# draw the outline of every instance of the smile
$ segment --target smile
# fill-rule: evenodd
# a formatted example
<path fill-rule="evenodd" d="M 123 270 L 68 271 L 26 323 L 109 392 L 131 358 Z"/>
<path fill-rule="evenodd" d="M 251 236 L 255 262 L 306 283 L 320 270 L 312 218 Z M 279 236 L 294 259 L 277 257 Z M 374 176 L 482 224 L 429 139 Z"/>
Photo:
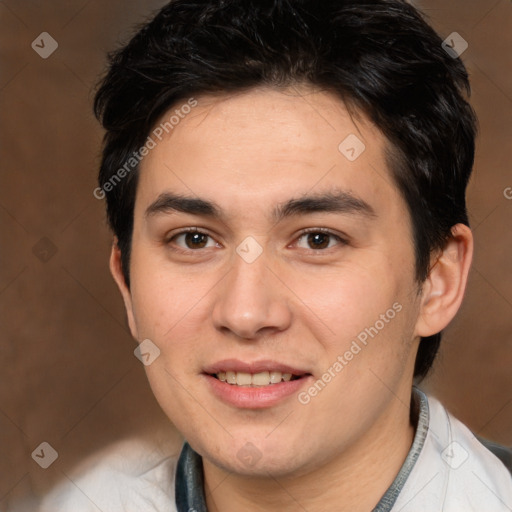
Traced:
<path fill-rule="evenodd" d="M 301 368 L 269 359 L 250 362 L 233 359 L 226 359 L 203 368 L 202 376 L 209 392 L 224 403 L 236 408 L 253 409 L 261 409 L 276 406 L 300 392 L 305 387 L 311 384 L 313 377 L 306 368 Z"/>
<path fill-rule="evenodd" d="M 300 376 L 289 373 L 283 373 L 279 371 L 264 371 L 252 374 L 245 372 L 222 371 L 212 375 L 222 382 L 225 382 L 232 385 L 252 387 L 266 386 L 283 382 L 286 382 L 300 378 Z"/>

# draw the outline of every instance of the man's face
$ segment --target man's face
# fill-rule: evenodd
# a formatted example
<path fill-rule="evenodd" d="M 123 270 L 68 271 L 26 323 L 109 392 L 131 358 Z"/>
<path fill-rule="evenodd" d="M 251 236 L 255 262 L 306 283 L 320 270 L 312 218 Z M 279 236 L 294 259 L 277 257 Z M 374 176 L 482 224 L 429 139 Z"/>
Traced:
<path fill-rule="evenodd" d="M 161 407 L 198 453 L 226 470 L 255 475 L 297 475 L 324 464 L 364 443 L 376 443 L 407 416 L 417 341 L 416 325 L 419 309 L 410 218 L 405 203 L 394 184 L 384 158 L 385 139 L 375 127 L 361 119 L 355 125 L 341 101 L 329 94 L 309 91 L 260 89 L 232 97 L 197 97 L 198 102 L 149 153 L 142 162 L 136 199 L 130 273 L 131 291 L 125 294 L 132 331 L 138 340 L 150 339 L 160 350 L 160 356 L 146 369 L 150 385 Z M 171 194 L 214 203 L 220 216 L 210 215 L 207 208 L 191 210 L 192 201 L 174 210 Z M 330 195 L 338 201 L 303 202 L 284 207 L 289 201 Z M 241 383 L 253 382 L 250 372 L 260 387 L 223 382 L 218 377 Z M 295 374 L 290 381 L 281 380 L 286 373 Z"/>

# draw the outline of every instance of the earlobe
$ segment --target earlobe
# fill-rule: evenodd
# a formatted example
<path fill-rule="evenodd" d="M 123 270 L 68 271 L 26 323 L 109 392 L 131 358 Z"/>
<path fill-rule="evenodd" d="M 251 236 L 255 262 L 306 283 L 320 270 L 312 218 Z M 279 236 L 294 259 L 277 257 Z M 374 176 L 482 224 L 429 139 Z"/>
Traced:
<path fill-rule="evenodd" d="M 416 336 L 427 337 L 442 331 L 451 321 L 455 316 L 462 302 L 466 286 L 473 253 L 473 239 L 471 231 L 467 225 L 459 224 L 452 227 L 452 235 L 442 252 L 437 253 L 427 279 L 423 285 L 420 310 L 416 326 Z"/>
<path fill-rule="evenodd" d="M 131 293 L 126 283 L 122 269 L 121 254 L 118 244 L 117 238 L 115 236 L 112 246 L 109 265 L 111 273 L 122 295 L 128 320 L 129 327 L 132 335 L 138 341 L 138 332 L 135 321 L 132 302 Z"/>

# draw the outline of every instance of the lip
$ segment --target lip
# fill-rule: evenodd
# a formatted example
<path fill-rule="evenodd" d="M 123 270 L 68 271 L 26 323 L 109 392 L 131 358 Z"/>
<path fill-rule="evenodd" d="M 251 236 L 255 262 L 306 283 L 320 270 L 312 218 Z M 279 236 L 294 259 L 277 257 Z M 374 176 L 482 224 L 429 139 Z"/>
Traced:
<path fill-rule="evenodd" d="M 205 368 L 202 375 L 213 395 L 222 401 L 237 408 L 248 409 L 260 409 L 273 407 L 292 395 L 296 395 L 302 387 L 308 385 L 314 377 L 307 371 L 274 361 L 267 360 L 248 363 L 233 359 L 218 362 Z M 223 371 L 244 372 L 252 374 L 267 371 L 278 371 L 300 376 L 298 379 L 265 386 L 247 387 L 229 384 L 221 381 L 211 375 Z"/>
<path fill-rule="evenodd" d="M 249 363 L 234 359 L 226 359 L 205 367 L 203 371 L 208 374 L 215 374 L 223 371 L 242 372 L 254 374 L 266 371 L 278 371 L 284 373 L 290 373 L 298 376 L 310 373 L 308 370 L 297 368 L 272 360 L 262 360 Z"/>

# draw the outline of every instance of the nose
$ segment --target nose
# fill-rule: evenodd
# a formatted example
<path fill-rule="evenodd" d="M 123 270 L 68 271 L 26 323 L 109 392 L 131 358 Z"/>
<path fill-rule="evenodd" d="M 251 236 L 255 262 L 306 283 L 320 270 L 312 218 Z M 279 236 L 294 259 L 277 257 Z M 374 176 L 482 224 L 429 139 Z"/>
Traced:
<path fill-rule="evenodd" d="M 250 340 L 258 338 L 266 334 L 282 331 L 289 327 L 292 315 L 287 294 L 288 290 L 276 276 L 277 272 L 272 267 L 272 263 L 264 252 L 254 261 L 250 263 L 235 253 L 233 266 L 224 279 L 222 279 L 217 290 L 216 302 L 213 309 L 213 321 L 216 328 L 222 331 L 229 331 L 239 338 Z"/>

